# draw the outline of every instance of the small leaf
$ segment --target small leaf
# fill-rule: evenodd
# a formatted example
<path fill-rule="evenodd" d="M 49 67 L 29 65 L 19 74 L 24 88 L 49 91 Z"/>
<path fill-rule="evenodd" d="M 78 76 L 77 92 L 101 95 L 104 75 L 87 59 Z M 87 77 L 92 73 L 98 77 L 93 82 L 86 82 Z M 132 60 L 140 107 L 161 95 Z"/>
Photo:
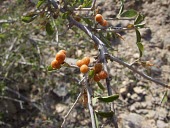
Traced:
<path fill-rule="evenodd" d="M 105 89 L 103 85 L 99 82 L 97 82 L 97 86 L 98 85 L 100 89 L 104 91 Z"/>
<path fill-rule="evenodd" d="M 46 1 L 44 0 L 39 0 L 36 6 L 38 8 Z"/>
<path fill-rule="evenodd" d="M 93 77 L 95 73 L 94 70 L 90 70 L 88 74 L 90 79 L 91 78 Z"/>
<path fill-rule="evenodd" d="M 133 17 L 137 15 L 137 12 L 135 10 L 131 9 L 132 10 L 128 10 L 122 13 L 121 12 L 121 17 Z"/>
<path fill-rule="evenodd" d="M 120 97 L 118 96 L 120 95 L 116 94 L 114 95 L 113 95 L 105 97 L 99 97 L 98 100 L 105 102 L 112 102 Z"/>
<path fill-rule="evenodd" d="M 135 26 L 136 24 L 140 24 L 144 19 L 144 16 L 140 14 L 139 13 L 134 22 Z"/>
<path fill-rule="evenodd" d="M 118 15 L 119 17 L 124 10 L 124 2 L 125 1 L 121 0 L 121 5 Z"/>
<path fill-rule="evenodd" d="M 140 32 L 136 29 L 135 28 L 136 32 L 136 36 L 137 40 L 136 43 L 140 53 L 140 57 L 142 57 L 144 49 L 143 44 L 141 42 L 141 37 Z"/>
<path fill-rule="evenodd" d="M 52 68 L 50 64 L 48 67 L 47 65 L 47 70 L 50 71 L 56 70 Z"/>
<path fill-rule="evenodd" d="M 135 30 L 136 32 L 137 42 L 141 42 L 141 37 L 140 33 L 136 28 Z"/>
<path fill-rule="evenodd" d="M 114 113 L 113 112 L 113 111 L 108 112 L 104 112 L 95 110 L 96 114 L 103 117 L 108 118 L 108 117 L 112 117 Z"/>
<path fill-rule="evenodd" d="M 34 13 L 30 13 L 25 16 L 22 16 L 21 19 L 23 22 L 28 23 L 32 22 L 38 15 Z"/>
<path fill-rule="evenodd" d="M 46 25 L 46 32 L 50 35 L 52 35 L 54 33 L 54 29 L 50 23 L 48 22 Z"/>
<path fill-rule="evenodd" d="M 140 57 L 142 57 L 144 49 L 143 44 L 141 42 L 137 42 L 137 45 L 140 53 Z"/>
<path fill-rule="evenodd" d="M 145 23 L 140 23 L 142 24 L 139 24 L 133 25 L 137 28 L 143 28 L 145 25 Z"/>
<path fill-rule="evenodd" d="M 163 104 L 167 102 L 168 100 L 168 91 L 166 91 L 163 96 L 162 101 L 161 99 L 161 104 Z"/>
<path fill-rule="evenodd" d="M 95 120 L 96 126 L 96 128 L 99 128 L 99 124 L 98 119 L 96 113 L 94 113 Z"/>

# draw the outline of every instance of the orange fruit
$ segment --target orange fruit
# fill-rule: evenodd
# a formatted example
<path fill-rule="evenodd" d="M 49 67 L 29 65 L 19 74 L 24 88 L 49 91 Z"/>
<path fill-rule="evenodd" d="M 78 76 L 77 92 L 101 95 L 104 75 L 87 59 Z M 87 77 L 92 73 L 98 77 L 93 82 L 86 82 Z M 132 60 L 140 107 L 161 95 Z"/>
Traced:
<path fill-rule="evenodd" d="M 99 82 L 100 80 L 100 78 L 98 74 L 95 74 L 93 78 L 95 80 L 93 81 Z"/>
<path fill-rule="evenodd" d="M 66 50 L 61 50 L 58 52 L 62 52 L 66 55 L 67 54 Z"/>
<path fill-rule="evenodd" d="M 62 52 L 58 52 L 56 55 L 55 59 L 56 57 L 56 59 L 60 64 L 63 63 L 66 57 L 66 55 Z"/>
<path fill-rule="evenodd" d="M 106 79 L 108 75 L 108 73 L 107 72 L 103 70 L 104 71 L 99 72 L 99 75 L 100 79 Z"/>
<path fill-rule="evenodd" d="M 80 67 L 83 65 L 83 61 L 82 60 L 78 60 L 76 63 L 77 66 Z"/>
<path fill-rule="evenodd" d="M 57 60 L 53 60 L 51 63 L 51 67 L 54 69 L 59 69 L 60 68 L 60 64 Z"/>
<path fill-rule="evenodd" d="M 103 16 L 101 14 L 97 14 L 95 17 L 95 20 L 100 23 L 104 22 L 103 21 Z"/>
<path fill-rule="evenodd" d="M 90 62 L 90 58 L 89 57 L 85 57 L 82 59 L 82 63 L 88 66 Z"/>
<path fill-rule="evenodd" d="M 102 69 L 102 64 L 100 63 L 98 63 L 94 65 L 94 69 L 95 73 L 99 73 Z"/>
<path fill-rule="evenodd" d="M 108 22 L 106 20 L 102 20 L 104 21 L 100 24 L 104 27 L 108 26 Z"/>
<path fill-rule="evenodd" d="M 80 68 L 80 72 L 83 73 L 87 73 L 89 69 L 89 67 L 87 65 L 83 64 Z"/>

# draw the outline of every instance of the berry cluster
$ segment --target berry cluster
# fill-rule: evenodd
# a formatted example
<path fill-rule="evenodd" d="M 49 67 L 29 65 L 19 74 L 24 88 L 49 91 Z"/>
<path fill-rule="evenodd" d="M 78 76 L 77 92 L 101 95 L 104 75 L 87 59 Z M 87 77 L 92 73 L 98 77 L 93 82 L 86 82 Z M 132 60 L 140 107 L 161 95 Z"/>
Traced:
<path fill-rule="evenodd" d="M 66 57 L 66 51 L 65 50 L 61 50 L 56 54 L 55 58 L 51 63 L 51 67 L 54 69 L 58 69 L 62 66 L 60 65 L 63 64 Z"/>
<path fill-rule="evenodd" d="M 108 22 L 105 20 L 101 14 L 97 14 L 95 17 L 96 22 L 98 22 L 101 26 L 105 27 L 108 26 Z"/>
<path fill-rule="evenodd" d="M 93 69 L 95 73 L 93 78 L 94 80 L 94 81 L 98 82 L 102 79 L 106 79 L 108 75 L 106 71 L 103 70 L 103 67 L 101 63 L 98 63 L 94 65 Z"/>
<path fill-rule="evenodd" d="M 80 72 L 85 73 L 87 73 L 89 69 L 88 64 L 89 66 L 90 60 L 90 58 L 89 57 L 85 57 L 82 59 L 77 61 L 76 64 L 79 68 L 80 66 Z"/>

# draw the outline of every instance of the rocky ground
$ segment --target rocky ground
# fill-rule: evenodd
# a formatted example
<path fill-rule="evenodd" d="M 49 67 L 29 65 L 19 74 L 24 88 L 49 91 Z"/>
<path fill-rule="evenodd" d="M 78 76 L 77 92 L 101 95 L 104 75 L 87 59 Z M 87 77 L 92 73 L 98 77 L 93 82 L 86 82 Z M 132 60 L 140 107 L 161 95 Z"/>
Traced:
<path fill-rule="evenodd" d="M 110 73 L 113 78 L 111 82 L 113 90 L 121 95 L 118 101 L 114 102 L 120 128 L 170 128 L 170 91 L 168 91 L 167 102 L 161 103 L 162 98 L 167 89 L 159 85 L 149 81 L 132 72 L 128 69 L 114 62 L 109 62 Z M 165 83 L 170 84 L 170 0 L 132 0 L 130 1 L 126 0 L 125 9 L 133 8 L 145 15 L 146 28 L 141 29 L 142 43 L 145 49 L 142 60 L 150 61 L 155 65 L 147 69 L 140 67 L 135 67 L 149 75 Z M 28 107 L 19 111 L 18 110 L 21 106 L 5 100 L 0 106 L 2 112 L 8 110 L 5 123 L 13 125 L 5 125 L 0 122 L 0 127 L 4 128 L 7 127 L 35 127 L 50 128 L 59 127 L 62 121 L 62 119 L 68 111 L 74 100 L 70 93 L 68 82 L 62 82 L 67 78 L 61 73 L 64 78 L 58 81 L 59 83 L 57 87 L 48 93 L 41 95 L 34 96 L 34 93 L 39 94 L 33 85 L 31 92 L 33 96 L 33 101 L 41 101 L 45 104 L 46 110 L 46 115 L 39 112 L 33 104 L 34 107 L 30 107 L 28 102 L 23 105 Z M 139 56 L 137 48 L 135 44 L 135 32 L 132 30 L 124 33 L 120 33 L 124 39 L 120 41 L 119 45 L 114 46 L 119 50 L 113 54 L 125 60 L 129 63 L 132 63 Z M 90 128 L 91 124 L 88 109 L 84 109 L 80 103 L 78 103 L 73 110 L 67 120 L 67 127 L 72 128 L 77 127 Z M 113 17 L 117 14 L 116 10 L 119 8 L 117 0 L 113 3 L 112 0 L 101 0 L 96 2 L 104 17 Z M 115 26 L 125 26 L 132 21 L 108 21 Z M 113 128 L 106 119 L 101 120 L 102 124 L 101 127 L 106 128 Z M 48 111 L 50 107 L 52 108 L 52 111 Z M 52 77 L 56 77 L 55 73 Z M 6 107 L 5 104 L 9 104 Z M 13 118 L 10 118 L 12 114 Z"/>

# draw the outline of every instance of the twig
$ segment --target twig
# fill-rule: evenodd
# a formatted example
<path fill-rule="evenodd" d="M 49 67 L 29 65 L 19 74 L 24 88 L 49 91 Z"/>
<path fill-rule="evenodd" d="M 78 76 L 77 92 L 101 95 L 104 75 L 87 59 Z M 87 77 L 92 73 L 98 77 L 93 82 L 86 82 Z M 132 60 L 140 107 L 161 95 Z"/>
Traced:
<path fill-rule="evenodd" d="M 11 100 L 17 102 L 22 102 L 23 104 L 24 101 L 16 99 L 10 97 L 4 96 L 0 96 L 0 100 L 1 99 Z"/>
<path fill-rule="evenodd" d="M 96 36 L 91 33 L 89 29 L 85 26 L 81 24 L 76 21 L 71 17 L 69 17 L 69 20 L 76 26 L 86 33 L 94 42 L 94 43 L 98 45 L 101 52 L 102 52 L 100 57 L 101 61 L 105 62 L 106 64 L 105 54 L 106 54 L 108 53 L 104 43 Z M 95 124 L 94 116 L 93 111 L 93 109 L 90 102 L 91 100 L 90 93 L 88 99 L 89 104 L 89 108 L 92 121 L 92 126 L 96 125 Z M 114 114 L 113 121 L 113 122 L 115 126 L 115 128 L 119 128 L 118 127 L 115 116 Z M 108 90 L 108 94 L 110 95 L 112 94 L 110 85 L 109 84 Z M 112 103 L 111 108 L 113 111 L 113 105 Z M 105 70 L 107 70 L 107 66 L 103 68 L 105 68 Z M 95 128 L 94 126 L 93 128 Z"/>
<path fill-rule="evenodd" d="M 61 128 L 63 128 L 67 117 L 68 117 L 72 110 L 73 109 L 80 98 L 82 94 L 82 92 L 80 92 L 77 98 L 73 104 L 72 106 L 64 117 L 64 119 L 61 125 Z"/>
<path fill-rule="evenodd" d="M 104 69 L 108 74 L 107 62 L 106 58 L 105 53 L 107 53 L 107 49 L 103 46 L 102 47 L 101 45 L 102 49 L 100 49 L 100 53 L 102 57 L 103 55 L 103 59 Z M 115 113 L 114 104 L 114 102 L 110 103 L 110 108 L 112 112 L 113 110 L 114 114 L 113 112 L 113 118 L 112 116 L 113 123 L 115 128 L 118 128 L 117 119 Z M 112 89 L 110 85 L 110 82 L 109 75 L 106 79 L 106 84 L 107 88 L 108 96 L 112 95 Z"/>
<path fill-rule="evenodd" d="M 125 62 L 124 62 L 116 57 L 111 55 L 107 54 L 110 60 L 113 61 L 114 61 L 128 68 L 133 71 L 133 72 L 138 74 L 146 79 L 158 84 L 166 88 L 170 89 L 170 85 L 169 87 L 168 84 L 162 83 L 162 82 L 151 77 L 147 75 L 142 72 L 139 71 L 135 68 L 129 64 Z"/>
<path fill-rule="evenodd" d="M 92 92 L 91 89 L 88 84 L 87 82 L 86 84 L 87 90 L 88 104 L 89 109 L 91 118 L 92 126 L 92 128 L 96 128 L 96 123 L 95 119 L 94 112 L 92 104 L 92 98 L 91 100 L 92 96 Z"/>

